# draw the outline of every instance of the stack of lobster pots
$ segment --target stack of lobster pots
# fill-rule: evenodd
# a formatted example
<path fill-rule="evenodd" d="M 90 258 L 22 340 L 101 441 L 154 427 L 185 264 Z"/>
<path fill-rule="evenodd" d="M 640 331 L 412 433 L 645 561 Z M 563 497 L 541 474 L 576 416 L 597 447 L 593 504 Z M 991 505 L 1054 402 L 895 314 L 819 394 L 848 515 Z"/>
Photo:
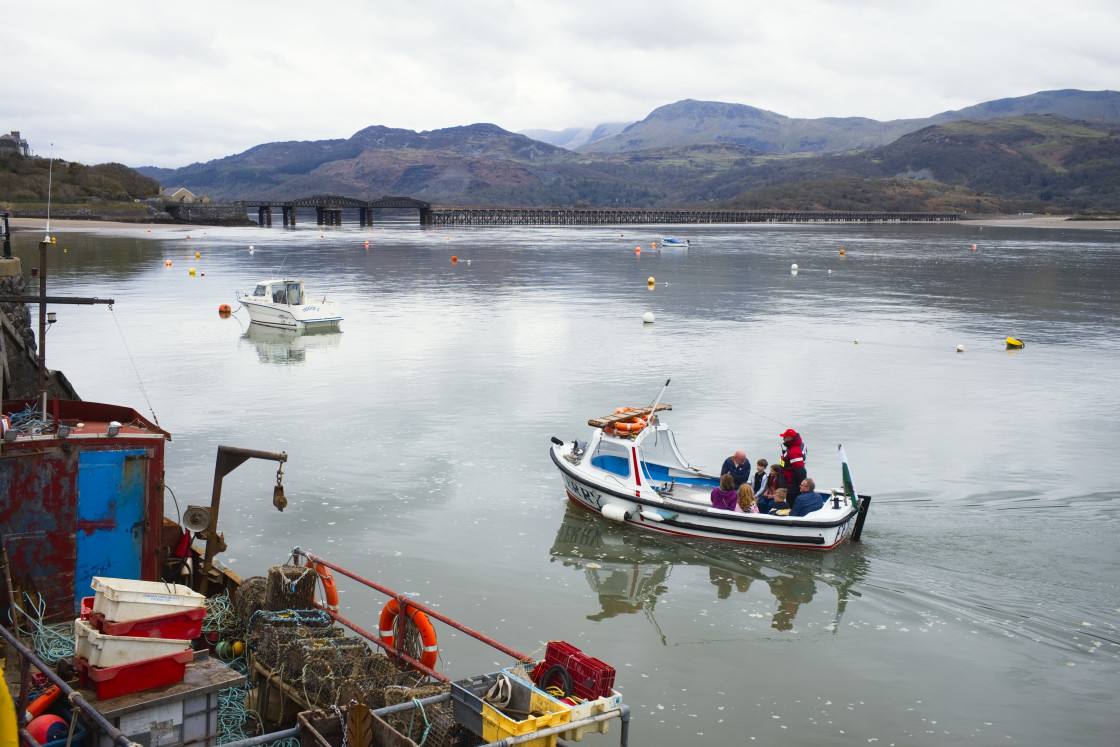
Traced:
<path fill-rule="evenodd" d="M 101 577 L 94 577 L 91 583 L 96 596 L 83 600 L 81 616 L 74 621 L 75 639 L 75 663 L 82 685 L 95 690 L 98 699 L 103 700 L 177 682 L 183 679 L 187 664 L 195 658 L 191 642 L 200 635 L 206 613 L 205 597 L 185 586 L 176 584 Z"/>

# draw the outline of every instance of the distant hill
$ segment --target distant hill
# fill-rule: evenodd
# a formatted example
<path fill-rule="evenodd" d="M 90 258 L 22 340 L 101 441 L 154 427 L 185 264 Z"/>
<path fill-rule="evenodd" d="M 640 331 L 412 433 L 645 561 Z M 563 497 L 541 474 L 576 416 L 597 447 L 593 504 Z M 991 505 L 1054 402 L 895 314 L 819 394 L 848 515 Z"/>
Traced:
<path fill-rule="evenodd" d="M 808 159 L 778 159 L 719 174 L 703 186 L 728 206 L 753 207 L 780 193 L 785 200 L 795 200 L 799 192 L 803 203 L 817 202 L 823 185 L 843 186 L 842 179 L 926 181 L 1016 203 L 1022 207 L 1120 211 L 1120 126 L 1078 121 L 1052 115 L 1028 115 L 980 121 L 959 121 L 928 127 L 905 136 L 889 145 L 855 154 Z M 834 200 L 842 197 L 846 187 L 833 191 Z M 969 209 L 975 213 L 978 206 L 974 200 Z"/>
<path fill-rule="evenodd" d="M 575 127 L 557 131 L 556 130 L 538 129 L 523 130 L 518 133 L 533 139 L 566 149 L 573 150 L 587 143 L 609 137 L 621 131 L 631 123 L 606 123 L 597 125 L 593 127 Z"/>
<path fill-rule="evenodd" d="M 662 107 L 620 133 L 570 151 L 487 123 L 422 132 L 378 126 L 366 128 L 347 139 L 263 144 L 233 156 L 176 169 L 138 169 L 167 186 L 181 186 L 216 200 L 249 199 L 281 200 L 316 194 L 338 194 L 371 200 L 387 194 L 407 195 L 442 205 L 554 205 L 643 207 L 723 204 L 747 194 L 778 199 L 777 185 L 822 182 L 802 193 L 806 204 L 819 204 L 824 184 L 840 190 L 848 179 L 905 179 L 939 183 L 993 198 L 1066 209 L 1119 210 L 1120 198 L 1114 190 L 1116 129 L 1120 126 L 1120 93 L 1056 91 L 987 103 L 925 119 L 882 123 L 862 118 L 793 119 L 744 105 L 689 101 Z M 1075 111 L 1079 118 L 1033 114 L 992 118 L 997 113 L 1033 109 Z M 892 185 L 891 200 L 908 193 L 916 203 L 930 199 Z M 787 186 L 780 192 L 784 204 L 798 193 Z M 887 199 L 886 191 L 864 191 Z"/>
<path fill-rule="evenodd" d="M 803 153 L 825 155 L 883 146 L 903 135 L 931 125 L 962 120 L 981 120 L 1024 114 L 1055 114 L 1073 119 L 1120 122 L 1120 92 L 1060 90 L 989 102 L 920 119 L 907 119 L 884 122 L 858 117 L 840 118 L 797 119 L 744 105 L 686 100 L 658 108 L 643 120 L 630 125 L 617 134 L 592 140 L 576 148 L 580 153 L 614 153 L 706 143 L 724 142 L 750 147 L 765 154 L 784 155 Z"/>

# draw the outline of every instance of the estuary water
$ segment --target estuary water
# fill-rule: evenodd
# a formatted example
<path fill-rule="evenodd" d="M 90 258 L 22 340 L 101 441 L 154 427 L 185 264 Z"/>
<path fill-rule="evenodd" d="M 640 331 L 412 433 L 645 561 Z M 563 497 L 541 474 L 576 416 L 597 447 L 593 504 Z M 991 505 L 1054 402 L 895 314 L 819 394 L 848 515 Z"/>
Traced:
<path fill-rule="evenodd" d="M 218 445 L 287 452 L 285 512 L 271 506 L 276 464 L 252 459 L 224 478 L 221 522 L 230 549 L 221 558 L 244 576 L 262 574 L 299 546 L 427 603 L 522 652 L 541 656 L 548 640 L 565 640 L 617 668 L 616 687 L 633 710 L 631 744 L 961 745 L 1116 744 L 1120 679 L 1120 496 L 1114 459 L 1120 447 L 1120 236 L 1117 232 L 940 225 L 784 225 L 558 228 L 422 228 L 405 221 L 329 228 L 92 227 L 59 229 L 49 258 L 51 295 L 113 297 L 115 306 L 61 307 L 47 337 L 48 365 L 65 372 L 84 399 L 130 405 L 173 434 L 167 450 L 168 513 L 209 502 Z M 804 434 L 810 475 L 825 489 L 840 484 L 835 444 L 844 443 L 858 492 L 874 496 L 862 542 L 824 553 L 650 537 L 569 506 L 548 452 L 550 436 L 587 438 L 587 419 L 652 401 L 668 377 L 665 414 L 690 462 L 713 470 L 736 448 L 774 461 L 787 426 Z M 305 279 L 308 293 L 338 300 L 345 318 L 340 333 L 296 336 L 250 328 L 245 310 L 220 319 L 218 306 L 275 273 Z M 441 670 L 456 678 L 510 665 L 506 658 L 439 624 Z M 342 613 L 373 631 L 384 598 L 341 580 Z M 25 269 L 37 265 L 40 230 L 13 237 Z M 655 250 L 664 232 L 691 239 L 689 250 Z M 584 743 L 617 744 L 617 722 L 608 737 L 588 736 Z M 1026 341 L 1022 350 L 1005 350 L 1008 335 Z"/>

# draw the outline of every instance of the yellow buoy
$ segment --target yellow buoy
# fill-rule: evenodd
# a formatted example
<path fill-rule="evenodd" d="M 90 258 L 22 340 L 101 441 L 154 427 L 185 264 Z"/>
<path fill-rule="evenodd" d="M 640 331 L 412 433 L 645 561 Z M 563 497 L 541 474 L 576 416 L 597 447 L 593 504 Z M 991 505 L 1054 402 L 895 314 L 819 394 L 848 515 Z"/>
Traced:
<path fill-rule="evenodd" d="M 651 276 L 647 279 L 647 283 L 651 285 L 655 284 L 655 278 Z"/>
<path fill-rule="evenodd" d="M 845 253 L 846 253 L 844 249 L 840 249 L 839 252 L 840 255 L 845 255 Z"/>
<path fill-rule="evenodd" d="M 194 268 L 190 268 L 189 271 L 190 276 L 195 276 L 196 274 L 196 269 Z"/>
<path fill-rule="evenodd" d="M 200 259 L 200 252 L 196 252 L 195 257 L 196 259 Z"/>
<path fill-rule="evenodd" d="M 243 653 L 244 649 L 244 645 L 242 641 L 235 641 L 232 645 L 232 650 L 234 654 L 239 656 Z"/>
<path fill-rule="evenodd" d="M 1006 337 L 1006 345 L 1007 349 L 1020 349 L 1024 347 L 1024 343 L 1020 340 L 1012 337 Z"/>

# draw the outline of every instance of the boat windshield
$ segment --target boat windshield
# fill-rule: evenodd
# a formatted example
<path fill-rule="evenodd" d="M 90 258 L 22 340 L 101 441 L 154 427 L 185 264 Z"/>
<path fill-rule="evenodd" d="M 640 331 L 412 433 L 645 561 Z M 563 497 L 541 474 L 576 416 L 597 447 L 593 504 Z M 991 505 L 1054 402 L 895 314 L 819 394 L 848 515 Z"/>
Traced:
<path fill-rule="evenodd" d="M 303 303 L 303 299 L 302 284 L 298 282 L 290 282 L 286 284 L 287 303 L 294 305 L 299 305 Z"/>
<path fill-rule="evenodd" d="M 262 297 L 267 295 L 267 286 L 263 284 L 256 285 L 253 295 L 255 297 Z"/>

